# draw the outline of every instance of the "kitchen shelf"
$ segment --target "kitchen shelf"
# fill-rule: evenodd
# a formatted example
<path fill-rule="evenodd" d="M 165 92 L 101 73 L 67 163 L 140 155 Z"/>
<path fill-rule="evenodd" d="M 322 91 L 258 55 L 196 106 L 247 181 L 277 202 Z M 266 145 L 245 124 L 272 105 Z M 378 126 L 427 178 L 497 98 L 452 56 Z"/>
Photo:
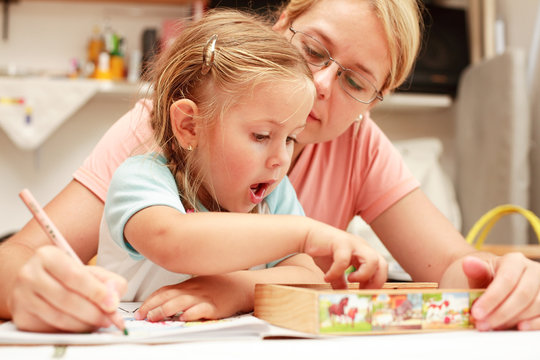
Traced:
<path fill-rule="evenodd" d="M 71 79 L 64 77 L 30 76 L 0 76 L 0 87 L 3 91 L 0 107 L 0 127 L 19 148 L 26 150 L 35 150 L 61 125 L 94 97 L 108 101 L 115 101 L 129 99 L 135 100 L 150 93 L 148 84 L 140 83 L 117 82 L 86 79 Z"/>
<path fill-rule="evenodd" d="M 397 110 L 408 111 L 427 110 L 444 109 L 449 108 L 453 102 L 452 96 L 442 94 L 404 93 L 399 92 L 390 94 L 384 97 L 383 101 L 376 105 L 376 110 L 389 110 L 393 111 Z M 99 96 L 115 95 L 143 95 L 148 93 L 148 84 L 137 84 L 125 82 L 121 82 L 103 81 L 105 82 L 96 81 L 100 84 L 98 92 Z M 97 80 L 79 80 L 84 81 L 94 82 Z"/>
<path fill-rule="evenodd" d="M 383 101 L 378 104 L 375 109 L 380 110 L 396 110 L 411 111 L 424 110 L 447 109 L 452 105 L 453 101 L 451 95 L 437 94 L 411 93 L 404 93 L 398 92 L 385 96 Z"/>

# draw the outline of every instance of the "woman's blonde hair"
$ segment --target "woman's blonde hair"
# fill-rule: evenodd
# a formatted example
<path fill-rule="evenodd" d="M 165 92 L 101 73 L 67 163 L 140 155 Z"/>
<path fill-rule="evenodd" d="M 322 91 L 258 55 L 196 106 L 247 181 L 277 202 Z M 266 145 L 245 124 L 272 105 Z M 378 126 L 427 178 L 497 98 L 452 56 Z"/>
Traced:
<path fill-rule="evenodd" d="M 180 99 L 188 99 L 197 104 L 199 112 L 194 119 L 201 128 L 209 126 L 216 120 L 222 120 L 226 110 L 241 100 L 258 85 L 276 81 L 292 81 L 298 84 L 298 91 L 307 91 L 315 94 L 311 73 L 303 58 L 289 41 L 271 29 L 271 24 L 256 15 L 234 10 L 215 10 L 208 11 L 200 21 L 189 24 L 168 48 L 154 63 L 150 74 L 154 92 L 151 125 L 154 131 L 156 143 L 167 159 L 169 167 L 175 178 L 185 208 L 200 209 L 197 195 L 201 189 L 202 175 L 197 172 L 192 151 L 184 150 L 177 142 L 172 131 L 170 114 L 171 104 Z M 203 73 L 203 53 L 207 46 L 209 40 L 213 35 L 217 35 L 213 62 L 208 73 Z M 212 209 L 220 207 L 216 204 L 212 204 Z"/>
<path fill-rule="evenodd" d="M 350 0 L 353 1 L 368 1 L 371 5 L 375 13 L 381 21 L 386 34 L 387 41 L 389 49 L 390 65 L 390 71 L 381 91 L 388 90 L 393 90 L 401 85 L 406 79 L 413 68 L 421 43 L 421 34 L 423 30 L 423 24 L 421 15 L 423 7 L 418 0 Z M 280 12 L 286 11 L 289 17 L 291 23 L 300 16 L 321 0 L 291 0 L 282 6 Z M 367 36 L 370 34 L 364 34 L 361 36 Z"/>

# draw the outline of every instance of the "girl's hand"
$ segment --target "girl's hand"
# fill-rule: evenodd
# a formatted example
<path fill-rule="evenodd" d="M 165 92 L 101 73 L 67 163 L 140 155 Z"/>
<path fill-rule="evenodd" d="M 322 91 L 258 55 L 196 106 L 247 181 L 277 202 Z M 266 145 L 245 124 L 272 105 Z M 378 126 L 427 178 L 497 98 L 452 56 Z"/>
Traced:
<path fill-rule="evenodd" d="M 231 316 L 242 311 L 250 311 L 246 308 L 245 299 L 249 297 L 242 293 L 241 287 L 236 287 L 234 281 L 229 281 L 227 274 L 223 275 L 198 276 L 178 284 L 166 286 L 153 293 L 142 305 L 135 314 L 135 318 L 141 320 L 146 318 L 151 321 L 161 321 L 167 317 L 171 317 L 181 313 L 178 317 L 180 321 L 193 321 L 203 319 L 217 319 Z"/>
<path fill-rule="evenodd" d="M 475 319 L 477 330 L 506 329 L 516 327 L 520 330 L 540 330 L 540 263 L 527 259 L 520 253 L 511 253 L 500 257 L 494 257 L 488 260 L 483 260 L 477 257 L 469 256 L 463 259 L 462 268 L 469 281 L 469 287 L 474 288 L 487 288 L 484 294 L 476 301 L 471 310 L 472 315 Z"/>
<path fill-rule="evenodd" d="M 361 288 L 381 288 L 387 278 L 388 266 L 386 260 L 362 239 L 349 233 L 321 223 L 318 224 L 321 226 L 314 227 L 310 232 L 306 240 L 303 251 L 314 258 L 317 264 L 325 273 L 325 281 L 329 282 L 334 289 L 346 288 L 345 271 L 352 265 L 356 270 L 347 276 L 348 282 L 358 282 Z"/>
<path fill-rule="evenodd" d="M 163 287 L 152 294 L 143 304 L 134 316 L 138 319 L 143 319 L 147 318 L 151 321 L 159 321 L 182 312 L 178 319 L 185 321 L 204 319 L 217 319 L 231 316 L 240 313 L 245 313 L 253 311 L 255 285 L 263 283 L 321 283 L 323 275 L 321 271 L 314 263 L 312 258 L 305 254 L 296 254 L 285 259 L 273 267 L 257 270 L 242 270 L 219 275 L 197 276 L 179 284 Z"/>
<path fill-rule="evenodd" d="M 96 266 L 82 266 L 74 261 L 71 257 L 57 247 L 48 245 L 39 248 L 34 255 L 21 269 L 16 277 L 14 289 L 8 301 L 13 321 L 20 330 L 40 332 L 85 332 L 94 330 L 100 327 L 107 327 L 111 325 L 110 316 L 117 316 L 116 311 L 119 299 L 125 290 L 127 285 L 126 281 L 119 276 Z"/>

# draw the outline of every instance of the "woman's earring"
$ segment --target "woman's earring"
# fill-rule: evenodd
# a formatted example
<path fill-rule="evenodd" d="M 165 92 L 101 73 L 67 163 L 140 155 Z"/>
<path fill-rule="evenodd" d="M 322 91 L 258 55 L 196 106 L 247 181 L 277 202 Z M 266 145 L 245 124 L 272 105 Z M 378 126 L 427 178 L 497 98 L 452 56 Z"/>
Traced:
<path fill-rule="evenodd" d="M 193 149 L 194 148 L 190 145 L 188 145 L 187 149 L 188 151 L 192 151 Z"/>
<path fill-rule="evenodd" d="M 361 122 L 363 119 L 363 114 L 360 114 L 356 117 L 355 122 L 357 123 Z"/>

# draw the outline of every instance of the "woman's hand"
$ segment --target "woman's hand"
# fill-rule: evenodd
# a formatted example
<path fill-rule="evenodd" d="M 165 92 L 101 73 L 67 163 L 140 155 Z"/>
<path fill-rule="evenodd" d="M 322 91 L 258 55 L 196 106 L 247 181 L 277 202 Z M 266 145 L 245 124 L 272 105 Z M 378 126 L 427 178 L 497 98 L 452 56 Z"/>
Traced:
<path fill-rule="evenodd" d="M 124 279 L 97 266 L 82 266 L 76 262 L 68 255 L 57 247 L 48 245 L 39 248 L 34 255 L 20 270 L 15 281 L 15 287 L 8 299 L 8 303 L 13 321 L 20 330 L 40 332 L 84 332 L 111 325 L 110 316 L 117 316 L 116 311 L 119 299 L 126 289 L 127 284 Z"/>
<path fill-rule="evenodd" d="M 245 299 L 252 298 L 252 295 L 244 294 L 242 286 L 237 286 L 237 282 L 233 281 L 233 275 L 226 274 L 223 275 L 198 276 L 178 284 L 166 286 L 153 293 L 142 305 L 135 314 L 135 318 L 141 320 L 146 318 L 151 321 L 159 321 L 179 314 L 178 319 L 184 321 L 193 321 L 203 319 L 217 319 L 231 316 L 241 311 L 250 312 L 251 308 Z"/>
<path fill-rule="evenodd" d="M 485 260 L 474 256 L 469 256 L 463 259 L 462 264 L 463 271 L 469 280 L 469 287 L 474 288 L 482 288 L 487 287 L 485 293 L 476 301 L 471 310 L 472 315 L 475 319 L 477 330 L 506 329 L 516 327 L 520 330 L 540 330 L 540 263 L 527 259 L 520 253 L 511 253 L 506 255 Z"/>
<path fill-rule="evenodd" d="M 361 288 L 381 288 L 387 278 L 388 266 L 386 260 L 362 239 L 349 233 L 321 223 L 320 226 L 314 227 L 310 232 L 304 246 L 303 252 L 313 257 L 318 266 L 325 272 L 325 281 L 329 282 L 334 289 L 346 288 L 345 271 L 352 265 L 356 269 L 346 278 L 350 282 L 358 282 Z"/>

